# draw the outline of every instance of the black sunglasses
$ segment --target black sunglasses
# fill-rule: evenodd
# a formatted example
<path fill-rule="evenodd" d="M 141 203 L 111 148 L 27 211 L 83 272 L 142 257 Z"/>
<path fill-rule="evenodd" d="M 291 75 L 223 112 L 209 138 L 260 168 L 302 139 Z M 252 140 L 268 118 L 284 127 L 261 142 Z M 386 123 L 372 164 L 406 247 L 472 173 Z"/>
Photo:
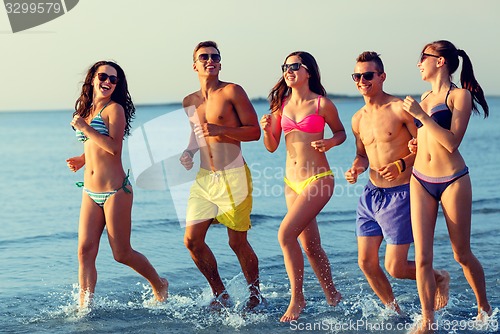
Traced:
<path fill-rule="evenodd" d="M 428 57 L 440 58 L 442 56 L 436 55 L 425 53 L 421 53 L 420 60 L 419 62 L 421 63 Z"/>
<path fill-rule="evenodd" d="M 291 69 L 293 71 L 298 71 L 302 65 L 306 70 L 308 70 L 307 66 L 301 63 L 293 63 L 291 64 L 285 64 L 281 65 L 282 72 L 284 73 L 288 71 L 288 69 Z"/>
<path fill-rule="evenodd" d="M 98 73 L 97 76 L 100 81 L 103 82 L 107 80 L 109 78 L 110 83 L 113 84 L 117 84 L 118 80 L 118 77 L 114 75 L 109 75 L 105 73 Z"/>
<path fill-rule="evenodd" d="M 361 79 L 362 76 L 365 80 L 370 81 L 374 78 L 374 74 L 381 74 L 381 72 L 365 72 L 363 73 L 354 73 L 352 74 L 352 78 L 355 82 L 359 82 Z"/>
<path fill-rule="evenodd" d="M 218 63 L 221 61 L 221 58 L 220 54 L 213 54 L 203 53 L 198 55 L 197 60 L 201 62 L 207 62 L 210 58 L 213 62 Z"/>

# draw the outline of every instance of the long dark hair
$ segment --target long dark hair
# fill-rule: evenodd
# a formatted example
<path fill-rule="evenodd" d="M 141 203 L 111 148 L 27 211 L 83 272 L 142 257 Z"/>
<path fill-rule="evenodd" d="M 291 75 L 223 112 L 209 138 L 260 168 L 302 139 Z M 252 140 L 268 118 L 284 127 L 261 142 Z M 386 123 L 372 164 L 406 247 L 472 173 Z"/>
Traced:
<path fill-rule="evenodd" d="M 289 54 L 285 59 L 284 64 L 288 58 L 292 56 L 298 56 L 303 64 L 308 67 L 308 72 L 310 76 L 308 82 L 310 90 L 319 95 L 326 96 L 326 89 L 322 86 L 319 68 L 315 58 L 310 53 L 303 51 L 296 51 Z M 283 76 L 283 75 L 269 93 L 268 99 L 270 102 L 270 108 L 271 112 L 279 111 L 285 98 L 291 93 L 291 88 L 287 86 Z"/>
<path fill-rule="evenodd" d="M 428 48 L 434 50 L 438 55 L 443 57 L 447 61 L 445 61 L 451 81 L 451 76 L 457 69 L 459 65 L 459 61 L 458 56 L 462 57 L 462 68 L 460 76 L 460 81 L 462 88 L 469 90 L 472 96 L 472 109 L 475 114 L 480 114 L 478 109 L 476 103 L 480 104 L 484 112 L 485 119 L 489 114 L 489 108 L 485 98 L 483 90 L 475 78 L 471 61 L 465 51 L 458 49 L 450 42 L 446 40 L 439 40 L 427 44 L 422 51 L 423 52 Z"/>
<path fill-rule="evenodd" d="M 72 116 L 78 115 L 83 118 L 87 118 L 90 114 L 93 101 L 93 89 L 92 82 L 100 66 L 107 65 L 113 67 L 117 72 L 118 81 L 114 90 L 111 96 L 111 100 L 121 105 L 125 112 L 126 125 L 124 131 L 124 137 L 129 136 L 131 127 L 130 123 L 135 116 L 135 108 L 130 95 L 125 74 L 122 68 L 114 62 L 110 61 L 99 61 L 90 67 L 85 78 L 80 96 L 75 103 L 75 111 Z"/>

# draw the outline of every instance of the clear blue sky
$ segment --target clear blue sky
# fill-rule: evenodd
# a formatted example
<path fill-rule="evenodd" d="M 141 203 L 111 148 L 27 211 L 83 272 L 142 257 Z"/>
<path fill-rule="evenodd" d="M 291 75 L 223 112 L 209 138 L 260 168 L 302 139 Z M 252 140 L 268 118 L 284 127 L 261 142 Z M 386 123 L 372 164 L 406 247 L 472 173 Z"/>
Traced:
<path fill-rule="evenodd" d="M 192 69 L 192 50 L 199 41 L 211 39 L 219 44 L 222 56 L 221 80 L 236 82 L 243 86 L 251 98 L 265 97 L 280 75 L 280 65 L 288 53 L 302 49 L 313 54 L 319 63 L 324 85 L 329 93 L 358 95 L 350 76 L 358 54 L 368 49 L 381 53 L 388 77 L 385 86 L 387 92 L 397 94 L 419 94 L 427 88 L 415 66 L 422 47 L 428 42 L 439 39 L 448 39 L 467 52 L 475 65 L 476 77 L 488 95 L 500 95 L 498 59 L 500 52 L 498 17 L 500 10 L 500 0 L 422 0 L 418 1 L 398 0 L 363 0 L 351 1 L 319 0 L 315 1 L 279 0 L 256 0 L 178 1 L 156 0 L 139 1 L 125 0 L 81 0 L 73 10 L 52 21 L 24 32 L 12 34 L 5 8 L 0 8 L 0 111 L 11 110 L 72 109 L 79 92 L 84 75 L 89 66 L 99 59 L 115 59 L 126 71 L 132 96 L 136 104 L 180 102 L 184 96 L 198 88 L 197 76 Z"/>

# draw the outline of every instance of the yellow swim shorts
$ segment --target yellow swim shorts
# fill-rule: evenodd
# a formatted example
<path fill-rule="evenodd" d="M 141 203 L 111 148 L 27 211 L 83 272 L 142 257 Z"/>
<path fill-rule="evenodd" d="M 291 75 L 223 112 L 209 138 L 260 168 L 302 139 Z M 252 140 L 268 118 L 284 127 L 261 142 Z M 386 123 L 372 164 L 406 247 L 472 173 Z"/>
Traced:
<path fill-rule="evenodd" d="M 246 164 L 244 166 L 231 169 L 213 172 L 205 169 L 200 169 L 197 175 L 196 179 L 191 187 L 188 202 L 186 220 L 188 226 L 193 224 L 213 219 L 231 229 L 237 231 L 248 231 L 251 227 L 250 215 L 252 208 L 252 192 L 253 188 L 250 170 Z"/>

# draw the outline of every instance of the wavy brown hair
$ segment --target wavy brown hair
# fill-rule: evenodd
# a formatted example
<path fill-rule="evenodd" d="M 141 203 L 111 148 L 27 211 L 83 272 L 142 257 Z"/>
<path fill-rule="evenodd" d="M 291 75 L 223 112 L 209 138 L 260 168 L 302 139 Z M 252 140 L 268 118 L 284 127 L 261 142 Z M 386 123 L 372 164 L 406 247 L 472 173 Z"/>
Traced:
<path fill-rule="evenodd" d="M 90 114 L 93 101 L 93 89 L 92 82 L 100 66 L 107 65 L 113 67 L 117 72 L 118 81 L 111 96 L 111 100 L 119 104 L 124 108 L 126 123 L 124 131 L 124 137 L 130 135 L 131 123 L 132 120 L 135 116 L 135 108 L 130 95 L 125 74 L 123 70 L 117 63 L 110 61 L 99 61 L 90 67 L 85 78 L 80 96 L 75 103 L 75 111 L 72 116 L 78 115 L 83 118 L 87 118 Z"/>
<path fill-rule="evenodd" d="M 307 66 L 307 70 L 310 76 L 308 82 L 310 90 L 319 95 L 326 96 L 326 91 L 322 84 L 318 65 L 314 57 L 310 53 L 303 51 L 296 51 L 289 54 L 285 59 L 284 64 L 288 58 L 292 56 L 298 56 L 303 64 Z M 270 102 L 270 109 L 272 113 L 280 110 L 284 100 L 291 93 L 291 89 L 286 83 L 282 73 L 281 77 L 269 94 L 268 99 Z"/>

